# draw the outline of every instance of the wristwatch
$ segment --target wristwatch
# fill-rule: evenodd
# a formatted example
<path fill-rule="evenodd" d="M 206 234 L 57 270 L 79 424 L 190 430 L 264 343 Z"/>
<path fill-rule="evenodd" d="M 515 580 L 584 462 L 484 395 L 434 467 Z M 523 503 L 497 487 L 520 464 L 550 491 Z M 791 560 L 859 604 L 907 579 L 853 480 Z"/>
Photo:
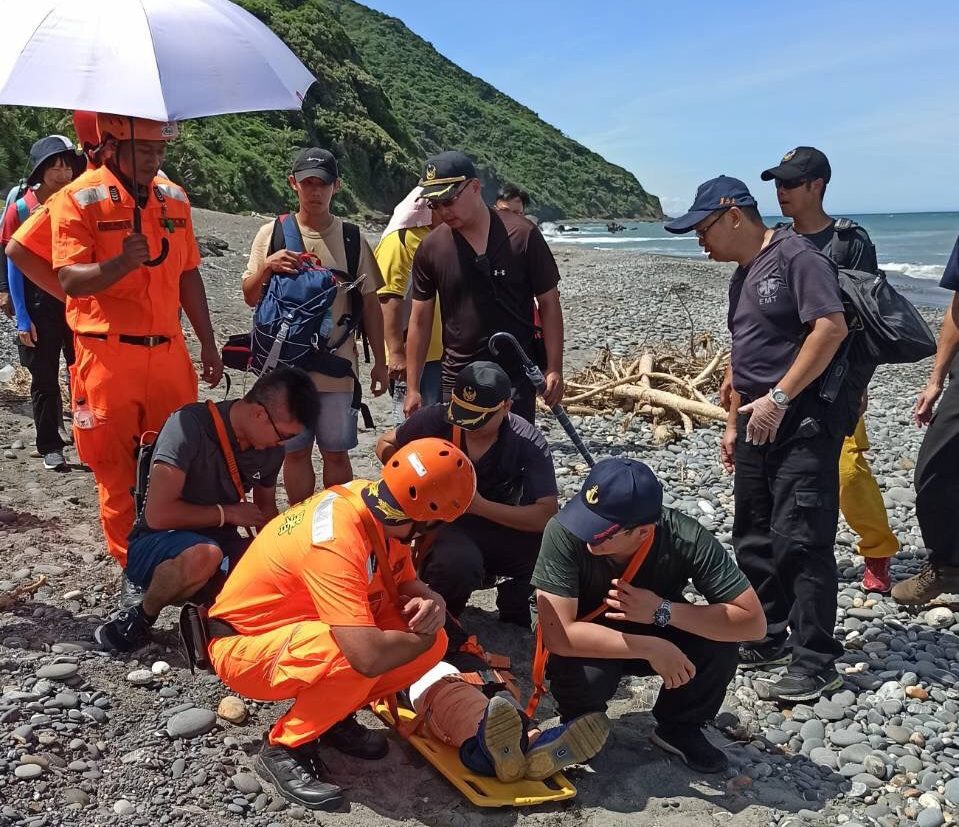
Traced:
<path fill-rule="evenodd" d="M 773 402 L 779 407 L 783 409 L 787 409 L 791 401 L 789 396 L 781 388 L 777 387 L 769 390 L 769 395 Z"/>
<path fill-rule="evenodd" d="M 662 628 L 668 626 L 671 620 L 671 602 L 665 599 L 654 612 L 653 619 L 655 626 Z"/>

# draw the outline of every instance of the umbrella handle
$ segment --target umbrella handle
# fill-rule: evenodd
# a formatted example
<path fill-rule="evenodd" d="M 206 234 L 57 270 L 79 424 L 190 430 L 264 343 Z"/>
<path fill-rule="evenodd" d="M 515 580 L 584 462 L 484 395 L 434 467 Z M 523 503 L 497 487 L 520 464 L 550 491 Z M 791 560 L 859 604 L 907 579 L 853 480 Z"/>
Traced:
<path fill-rule="evenodd" d="M 524 371 L 537 393 L 543 395 L 546 388 L 546 381 L 540 369 L 524 350 L 514 335 L 507 332 L 500 331 L 489 337 L 488 346 L 493 356 L 498 356 L 503 343 L 507 344 L 513 349 L 520 360 Z"/>
<path fill-rule="evenodd" d="M 160 252 L 158 256 L 144 262 L 144 266 L 151 267 L 155 267 L 162 263 L 167 257 L 169 253 L 169 242 L 167 238 L 162 238 Z M 133 231 L 139 234 L 142 230 L 141 210 L 138 205 L 134 207 L 133 224 Z"/>

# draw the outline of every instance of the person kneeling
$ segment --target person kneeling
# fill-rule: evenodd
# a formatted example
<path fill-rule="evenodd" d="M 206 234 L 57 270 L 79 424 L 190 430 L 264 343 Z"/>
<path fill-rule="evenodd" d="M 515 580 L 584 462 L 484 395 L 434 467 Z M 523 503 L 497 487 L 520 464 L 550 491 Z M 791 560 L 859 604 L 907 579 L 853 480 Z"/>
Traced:
<path fill-rule="evenodd" d="M 716 716 L 737 666 L 737 642 L 760 639 L 765 634 L 765 619 L 757 595 L 731 557 L 709 531 L 689 516 L 662 506 L 662 487 L 649 467 L 635 460 L 615 458 L 596 463 L 579 493 L 549 522 L 533 577 L 543 644 L 551 654 L 545 670 L 563 724 L 591 712 L 604 711 L 622 676 L 660 675 L 664 683 L 652 711 L 657 723 L 651 740 L 698 772 L 720 772 L 728 765 L 725 755 L 705 738 L 701 728 Z M 691 605 L 683 598 L 683 591 L 689 580 L 710 605 Z M 593 621 L 580 620 L 602 606 L 606 606 Z M 634 574 L 625 578 L 627 566 Z"/>
<path fill-rule="evenodd" d="M 425 723 L 424 730 L 430 737 L 457 748 L 463 765 L 477 774 L 497 778 L 506 784 L 522 779 L 543 780 L 571 765 L 584 763 L 601 750 L 609 733 L 609 720 L 603 712 L 590 712 L 541 733 L 529 728 L 529 718 L 521 711 L 514 696 L 504 687 L 489 697 L 467 678 L 489 672 L 486 664 L 473 656 L 458 653 L 448 656 L 456 665 L 444 660 L 411 686 L 409 693 L 415 711 Z"/>
<path fill-rule="evenodd" d="M 308 809 L 336 810 L 343 802 L 342 788 L 332 782 L 316 748 L 320 742 L 355 757 L 374 760 L 387 754 L 386 737 L 359 724 L 353 715 L 364 705 L 410 686 L 439 662 L 447 647 L 444 600 L 415 576 L 409 543 L 442 523 L 454 520 L 467 510 L 475 492 L 476 476 L 465 454 L 445 440 L 425 439 L 412 442 L 389 458 L 378 481 L 356 480 L 301 501 L 267 525 L 258 535 L 222 589 L 209 614 L 209 660 L 220 679 L 235 692 L 260 701 L 294 700 L 288 712 L 272 727 L 255 762 L 256 770 L 286 798 Z"/>
<path fill-rule="evenodd" d="M 238 527 L 260 527 L 278 514 L 275 485 L 285 454 L 282 443 L 300 434 L 316 417 L 316 394 L 308 374 L 296 369 L 280 368 L 259 378 L 243 399 L 221 402 L 213 406 L 221 418 L 244 492 L 252 490 L 253 503 L 241 500 L 210 409 L 204 402 L 187 405 L 172 414 L 161 429 L 153 449 L 146 500 L 130 537 L 125 576 L 135 588 L 145 589 L 141 603 L 122 609 L 115 617 L 95 630 L 94 637 L 99 646 L 128 653 L 150 642 L 150 630 L 163 607 L 202 594 L 202 602 L 210 602 L 221 578 L 214 576 L 234 565 L 251 541 L 239 535 Z"/>

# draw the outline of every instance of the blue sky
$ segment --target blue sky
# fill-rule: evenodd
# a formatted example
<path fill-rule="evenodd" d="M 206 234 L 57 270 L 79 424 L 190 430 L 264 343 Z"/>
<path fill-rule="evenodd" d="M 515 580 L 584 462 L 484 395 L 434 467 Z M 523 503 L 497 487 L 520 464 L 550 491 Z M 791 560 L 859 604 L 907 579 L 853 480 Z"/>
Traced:
<path fill-rule="evenodd" d="M 834 171 L 825 206 L 834 213 L 959 210 L 959 3 L 891 0 L 724 3 L 701 1 L 601 0 L 575 3 L 540 0 L 367 0 L 366 5 L 398 18 L 448 58 L 527 106 L 573 138 L 628 169 L 674 213 L 688 205 L 698 183 L 721 172 L 745 179 L 767 213 L 777 209 L 772 186 L 759 181 L 759 173 L 796 144 L 813 144 L 827 153 Z"/>

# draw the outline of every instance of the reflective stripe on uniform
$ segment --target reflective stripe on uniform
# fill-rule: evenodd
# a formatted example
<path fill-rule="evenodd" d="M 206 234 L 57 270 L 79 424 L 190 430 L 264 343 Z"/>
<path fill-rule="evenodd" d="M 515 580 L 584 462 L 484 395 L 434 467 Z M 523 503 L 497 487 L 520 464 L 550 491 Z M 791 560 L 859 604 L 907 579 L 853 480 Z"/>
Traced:
<path fill-rule="evenodd" d="M 74 199 L 78 206 L 85 208 L 106 200 L 109 198 L 109 193 L 106 187 L 102 185 L 78 190 L 74 194 Z"/>
<path fill-rule="evenodd" d="M 166 197 L 175 199 L 185 203 L 189 203 L 188 198 L 184 190 L 175 184 L 169 183 L 159 183 L 154 186 Z"/>

